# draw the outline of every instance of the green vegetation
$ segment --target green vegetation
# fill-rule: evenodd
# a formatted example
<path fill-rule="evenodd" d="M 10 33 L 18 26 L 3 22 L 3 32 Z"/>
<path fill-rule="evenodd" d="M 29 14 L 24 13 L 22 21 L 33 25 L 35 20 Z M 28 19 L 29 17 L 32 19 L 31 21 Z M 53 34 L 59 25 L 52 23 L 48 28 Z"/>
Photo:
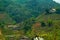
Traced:
<path fill-rule="evenodd" d="M 60 4 L 58 4 L 54 2 L 51 0 L 46 0 L 48 1 L 44 0 L 22 0 L 24 1 L 20 0 L 1 0 L 0 3 L 0 40 L 20 40 L 21 37 L 26 36 L 29 38 L 31 39 L 29 40 L 32 40 L 32 37 L 33 39 L 36 35 L 42 37 L 46 40 L 60 40 Z M 52 10 L 54 9 L 57 11 Z"/>

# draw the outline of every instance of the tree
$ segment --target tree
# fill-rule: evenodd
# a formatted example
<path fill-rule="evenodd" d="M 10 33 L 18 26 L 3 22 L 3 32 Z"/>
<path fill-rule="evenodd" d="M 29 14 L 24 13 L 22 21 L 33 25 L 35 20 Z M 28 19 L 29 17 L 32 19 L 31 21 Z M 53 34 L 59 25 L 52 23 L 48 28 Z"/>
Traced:
<path fill-rule="evenodd" d="M 42 20 L 41 25 L 43 27 L 47 26 L 46 25 Z"/>

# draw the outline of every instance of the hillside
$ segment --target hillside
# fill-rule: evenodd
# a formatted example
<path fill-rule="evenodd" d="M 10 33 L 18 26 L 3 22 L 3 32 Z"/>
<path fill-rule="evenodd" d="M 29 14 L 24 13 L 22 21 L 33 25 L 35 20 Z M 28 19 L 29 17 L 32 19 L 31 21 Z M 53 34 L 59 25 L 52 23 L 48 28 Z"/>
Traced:
<path fill-rule="evenodd" d="M 36 36 L 44 38 L 46 40 L 60 40 L 60 4 L 57 3 L 52 0 L 46 0 L 48 1 L 44 0 L 0 0 L 0 37 L 1 35 L 0 39 L 3 40 L 21 40 L 21 37 L 23 40 L 26 35 L 28 39 L 29 38 L 31 40 L 35 38 Z"/>
<path fill-rule="evenodd" d="M 31 17 L 36 17 L 47 9 L 55 8 L 59 8 L 60 6 L 60 5 L 51 0 L 46 0 L 48 1 L 42 0 L 1 0 L 0 3 L 0 12 L 7 12 L 5 13 L 9 14 L 10 17 L 18 23 L 23 21 Z M 52 4 L 51 5 L 51 3 L 52 3 Z"/>

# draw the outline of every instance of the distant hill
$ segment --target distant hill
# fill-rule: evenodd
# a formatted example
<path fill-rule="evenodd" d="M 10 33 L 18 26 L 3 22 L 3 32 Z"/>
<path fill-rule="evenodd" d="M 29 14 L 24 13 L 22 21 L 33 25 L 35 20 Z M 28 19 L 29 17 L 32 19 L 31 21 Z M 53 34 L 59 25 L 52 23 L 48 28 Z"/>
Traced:
<path fill-rule="evenodd" d="M 53 0 L 46 0 L 48 1 L 44 0 L 1 0 L 0 3 L 0 12 L 6 12 L 7 15 L 8 13 L 10 17 L 18 23 L 23 21 L 32 17 L 36 17 L 47 9 L 55 8 L 59 8 L 60 6 L 60 4 L 55 3 Z"/>

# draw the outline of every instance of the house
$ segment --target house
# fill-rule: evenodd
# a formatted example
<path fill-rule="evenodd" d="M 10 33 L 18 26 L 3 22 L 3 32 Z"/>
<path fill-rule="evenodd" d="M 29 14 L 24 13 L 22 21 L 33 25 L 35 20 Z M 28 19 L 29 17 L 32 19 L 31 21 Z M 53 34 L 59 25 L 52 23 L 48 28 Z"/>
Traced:
<path fill-rule="evenodd" d="M 19 39 L 20 40 L 30 40 L 28 37 L 24 36 Z"/>
<path fill-rule="evenodd" d="M 40 37 L 35 37 L 34 40 L 44 40 L 44 38 Z"/>
<path fill-rule="evenodd" d="M 7 24 L 7 26 L 6 24 L 4 28 L 7 29 L 13 29 L 18 27 L 18 25 L 12 24 Z"/>
<path fill-rule="evenodd" d="M 48 12 L 52 13 L 56 12 L 56 9 L 53 8 Z"/>
<path fill-rule="evenodd" d="M 54 8 L 50 8 L 52 9 L 47 9 L 45 10 L 46 12 L 47 15 L 49 12 L 49 14 L 57 12 L 56 11 L 56 9 Z"/>

